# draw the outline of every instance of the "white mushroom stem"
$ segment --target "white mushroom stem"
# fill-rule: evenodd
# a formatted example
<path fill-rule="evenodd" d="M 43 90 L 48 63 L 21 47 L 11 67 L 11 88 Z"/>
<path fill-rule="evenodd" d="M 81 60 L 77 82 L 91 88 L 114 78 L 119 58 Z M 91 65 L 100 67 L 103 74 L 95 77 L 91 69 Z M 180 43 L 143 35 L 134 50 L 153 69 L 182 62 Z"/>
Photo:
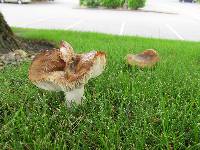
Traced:
<path fill-rule="evenodd" d="M 75 89 L 71 91 L 65 91 L 65 95 L 66 101 L 68 107 L 72 107 L 71 106 L 74 101 L 77 105 L 81 104 L 82 100 L 82 99 L 84 96 L 84 85 L 83 87 L 76 89 Z"/>

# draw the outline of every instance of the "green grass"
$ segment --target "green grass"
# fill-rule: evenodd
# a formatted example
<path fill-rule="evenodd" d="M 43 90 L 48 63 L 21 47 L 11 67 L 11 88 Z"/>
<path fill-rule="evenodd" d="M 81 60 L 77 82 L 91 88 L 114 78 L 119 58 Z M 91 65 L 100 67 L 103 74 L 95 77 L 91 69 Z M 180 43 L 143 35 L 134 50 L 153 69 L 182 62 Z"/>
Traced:
<path fill-rule="evenodd" d="M 92 80 L 87 84 L 85 93 L 86 99 L 82 106 L 73 106 L 70 110 L 66 107 L 63 93 L 48 92 L 37 88 L 28 80 L 28 68 L 30 63 L 25 63 L 18 67 L 10 66 L 0 72 L 0 149 L 103 149 L 200 149 L 200 43 L 194 42 L 190 42 L 163 40 L 134 37 L 124 37 L 92 33 L 73 32 L 67 31 L 19 29 L 14 29 L 15 33 L 20 36 L 31 39 L 46 39 L 57 43 L 63 39 L 71 43 L 77 52 L 84 52 L 92 50 L 102 50 L 106 52 L 108 57 L 108 62 L 106 70 L 100 77 Z M 155 48 L 159 53 L 161 57 L 161 61 L 155 68 L 142 70 L 137 68 L 130 68 L 125 65 L 124 60 L 124 56 L 128 53 L 134 53 L 149 48 Z"/>

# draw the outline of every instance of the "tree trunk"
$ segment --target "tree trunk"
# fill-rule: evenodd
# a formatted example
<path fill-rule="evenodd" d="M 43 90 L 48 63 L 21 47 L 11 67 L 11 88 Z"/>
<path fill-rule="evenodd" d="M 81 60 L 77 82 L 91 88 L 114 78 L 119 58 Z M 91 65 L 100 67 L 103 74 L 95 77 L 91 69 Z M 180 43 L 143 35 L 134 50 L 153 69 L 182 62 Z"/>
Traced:
<path fill-rule="evenodd" d="M 20 44 L 18 43 L 20 43 L 15 36 L 11 29 L 8 25 L 3 16 L 1 12 L 0 13 L 0 53 L 2 53 L 12 51 L 20 48 Z"/>

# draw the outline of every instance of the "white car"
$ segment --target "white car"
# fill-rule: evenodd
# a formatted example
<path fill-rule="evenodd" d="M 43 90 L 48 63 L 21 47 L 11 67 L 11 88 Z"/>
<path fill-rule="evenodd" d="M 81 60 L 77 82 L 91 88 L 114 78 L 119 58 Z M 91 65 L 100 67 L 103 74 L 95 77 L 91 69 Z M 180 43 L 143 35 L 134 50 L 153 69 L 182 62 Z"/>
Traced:
<path fill-rule="evenodd" d="M 14 2 L 19 4 L 26 3 L 30 3 L 32 1 L 30 0 L 0 0 L 1 3 L 8 2 Z"/>

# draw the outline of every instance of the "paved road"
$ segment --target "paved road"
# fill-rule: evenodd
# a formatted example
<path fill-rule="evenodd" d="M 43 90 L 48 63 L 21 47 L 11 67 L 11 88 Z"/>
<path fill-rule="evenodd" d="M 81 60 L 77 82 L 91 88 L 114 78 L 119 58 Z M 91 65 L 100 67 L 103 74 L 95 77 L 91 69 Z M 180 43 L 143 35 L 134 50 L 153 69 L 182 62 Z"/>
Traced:
<path fill-rule="evenodd" d="M 13 4 L 0 4 L 0 11 L 2 11 L 9 25 L 18 27 L 35 28 L 60 29 L 68 30 L 89 31 L 99 32 L 112 34 L 123 35 L 135 35 L 139 36 L 160 38 L 169 39 L 189 40 L 196 41 L 200 41 L 200 5 L 194 4 L 185 3 L 181 3 L 177 2 L 179 0 L 148 0 L 147 6 L 139 11 L 126 11 L 87 9 L 80 9 L 78 4 L 78 0 L 55 0 L 55 2 L 39 3 L 35 3 L 23 5 Z"/>

